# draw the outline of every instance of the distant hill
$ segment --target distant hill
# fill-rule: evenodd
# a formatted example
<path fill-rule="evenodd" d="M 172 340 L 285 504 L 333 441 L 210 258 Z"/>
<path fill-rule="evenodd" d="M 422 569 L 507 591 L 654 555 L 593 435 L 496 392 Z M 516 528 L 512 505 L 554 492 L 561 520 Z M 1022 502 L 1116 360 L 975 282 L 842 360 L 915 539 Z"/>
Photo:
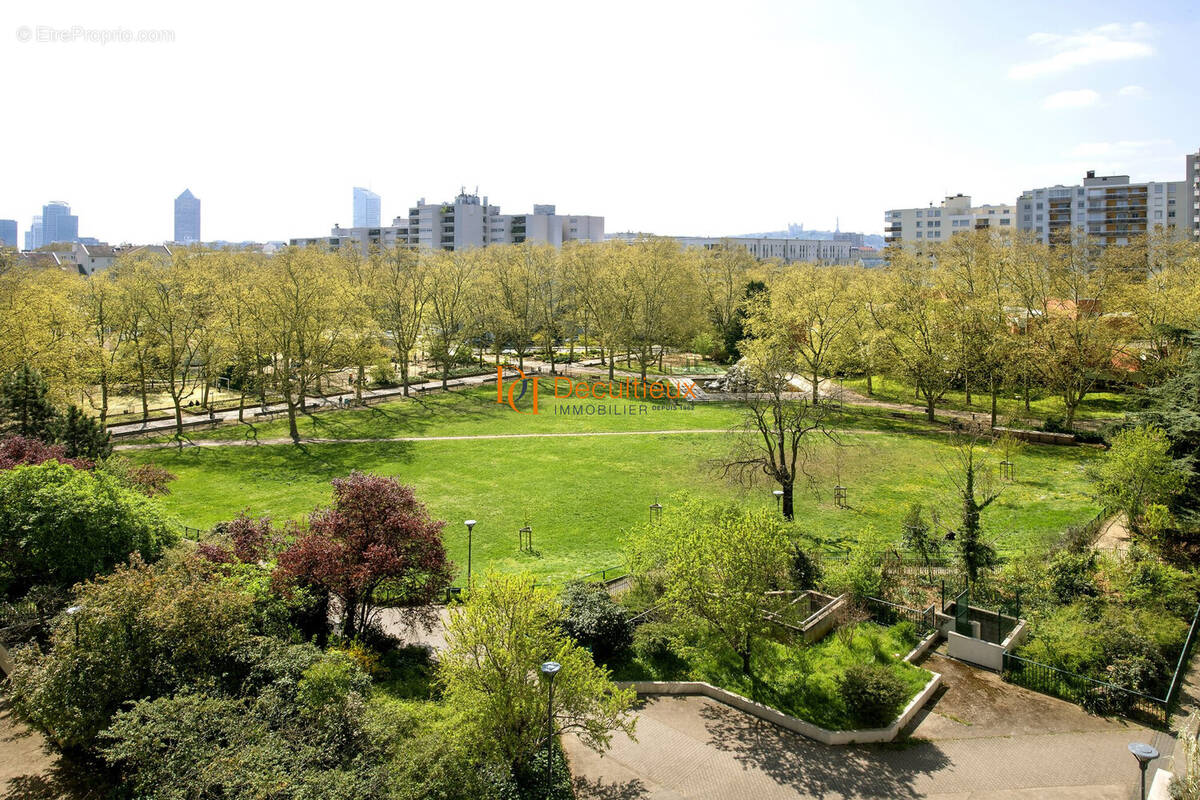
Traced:
<path fill-rule="evenodd" d="M 824 230 L 805 230 L 803 224 L 790 224 L 787 229 L 774 231 L 753 233 L 736 234 L 731 238 L 775 238 L 782 239 L 786 238 L 797 239 L 833 239 L 837 232 Z M 864 244 L 871 247 L 880 248 L 884 247 L 884 239 L 882 235 L 876 234 L 864 234 Z"/>

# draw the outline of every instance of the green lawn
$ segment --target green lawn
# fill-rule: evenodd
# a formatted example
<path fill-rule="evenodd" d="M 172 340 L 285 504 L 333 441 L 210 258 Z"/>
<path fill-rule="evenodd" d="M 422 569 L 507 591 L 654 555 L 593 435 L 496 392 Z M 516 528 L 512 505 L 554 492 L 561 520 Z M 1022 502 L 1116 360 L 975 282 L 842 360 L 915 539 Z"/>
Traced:
<path fill-rule="evenodd" d="M 900 679 L 908 693 L 904 705 L 925 686 L 931 676 L 927 670 L 902 662 L 902 658 L 917 642 L 901 637 L 896 627 L 883 627 L 873 623 L 860 623 L 841 633 L 831 633 L 815 644 L 805 646 L 767 640 L 759 642 L 751 661 L 752 677 L 742 674 L 739 661 L 731 656 L 723 658 L 694 647 L 681 648 L 682 652 L 656 660 L 634 656 L 614 669 L 614 681 L 658 680 L 700 680 L 730 690 L 831 730 L 846 730 L 854 727 L 850 714 L 837 688 L 837 681 L 851 664 L 881 664 Z"/>
<path fill-rule="evenodd" d="M 1044 419 L 1052 415 L 1064 415 L 1064 407 L 1060 397 L 1044 393 L 1031 396 L 1030 411 L 1026 412 L 1023 400 L 1008 391 L 998 395 L 998 415 L 1002 418 L 1012 417 Z M 1121 394 L 1100 392 L 1087 395 L 1076 412 L 1076 419 L 1085 420 L 1120 418 L 1125 414 L 1128 396 Z M 923 406 L 923 400 L 914 397 L 912 386 L 897 380 L 878 376 L 873 379 L 873 398 L 882 401 L 913 404 Z M 982 414 L 990 414 L 990 395 L 984 386 L 980 391 L 972 391 L 972 404 L 968 407 L 964 391 L 949 391 L 938 404 L 938 408 L 972 411 Z M 845 379 L 838 381 L 847 388 L 866 396 L 866 377 Z"/>
<path fill-rule="evenodd" d="M 732 435 L 724 432 L 616 436 L 371 442 L 177 449 L 169 446 L 125 453 L 136 461 L 154 461 L 179 476 L 163 504 L 181 523 L 205 529 L 243 509 L 281 521 L 301 517 L 330 498 L 329 481 L 356 469 L 395 476 L 412 485 L 436 518 L 447 520 L 446 539 L 453 559 L 465 572 L 468 544 L 463 519 L 478 519 L 473 542 L 473 569 L 529 570 L 543 579 L 567 579 L 621 563 L 621 532 L 648 519 L 648 507 L 657 497 L 670 513 L 672 495 L 683 490 L 702 496 L 774 506 L 770 485 L 747 487 L 723 480 L 709 463 L 731 452 Z M 898 430 L 848 430 L 841 451 L 824 441 L 815 450 L 814 483 L 798 491 L 796 533 L 841 547 L 861 539 L 895 543 L 908 502 L 940 503 L 948 517 L 955 512 L 943 465 L 953 458 L 947 435 L 937 431 L 919 432 L 913 423 L 896 423 Z M 516 413 L 480 392 L 447 394 L 360 411 L 332 412 L 305 418 L 306 434 L 341 438 L 619 430 L 728 429 L 738 416 L 735 408 L 699 403 L 694 411 L 651 411 L 633 416 L 569 417 L 548 413 L 553 401 L 537 415 Z M 1089 495 L 1083 469 L 1096 450 L 1029 446 L 1018 459 L 1019 484 L 1010 485 L 984 515 L 985 529 L 1003 550 L 1041 546 L 1072 524 L 1088 520 L 1099 510 Z M 837 509 L 831 499 L 840 460 L 841 483 L 848 487 L 851 509 Z M 532 524 L 535 554 L 517 551 L 517 528 Z M 864 427 L 879 420 L 865 415 L 848 421 Z M 278 435 L 279 429 L 259 427 L 260 439 Z M 204 434 L 243 435 L 237 427 Z"/>

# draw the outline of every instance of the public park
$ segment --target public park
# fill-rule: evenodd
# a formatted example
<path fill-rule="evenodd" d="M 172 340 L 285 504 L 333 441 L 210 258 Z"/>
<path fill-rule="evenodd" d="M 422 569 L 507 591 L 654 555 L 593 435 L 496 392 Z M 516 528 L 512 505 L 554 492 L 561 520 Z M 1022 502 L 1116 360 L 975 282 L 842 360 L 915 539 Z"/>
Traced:
<path fill-rule="evenodd" d="M 1190 715 L 1199 685 L 1191 667 L 1200 609 L 1195 494 L 1200 354 L 1192 334 L 1200 253 L 1151 241 L 1075 252 L 975 231 L 938 248 L 936 260 L 900 251 L 882 268 L 760 262 L 733 248 L 695 251 L 658 239 L 553 248 L 517 244 L 460 252 L 286 250 L 274 255 L 189 248 L 168 259 L 141 253 L 89 278 L 3 262 L 0 372 L 0 585 L 4 590 L 4 771 L 9 796 L 285 797 L 494 798 L 969 796 L 995 789 L 1041 796 L 1127 798 L 1144 764 L 1151 780 L 1193 791 L 1200 760 Z M 1157 269 L 1149 278 L 1127 266 L 1151 252 Z M 1022 765 L 998 776 L 988 760 Z"/>

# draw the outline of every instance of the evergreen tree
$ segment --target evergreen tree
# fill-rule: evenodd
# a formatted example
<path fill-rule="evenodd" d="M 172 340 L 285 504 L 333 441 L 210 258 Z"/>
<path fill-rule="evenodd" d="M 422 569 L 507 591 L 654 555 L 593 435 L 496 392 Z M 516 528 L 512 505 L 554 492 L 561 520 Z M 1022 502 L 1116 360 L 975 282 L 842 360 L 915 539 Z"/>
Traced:
<path fill-rule="evenodd" d="M 66 455 L 71 458 L 83 458 L 93 461 L 102 460 L 112 453 L 112 446 L 110 437 L 97 420 L 87 415 L 78 407 L 71 405 L 62 421 L 57 427 L 57 441 L 65 446 Z"/>
<path fill-rule="evenodd" d="M 48 385 L 37 370 L 24 363 L 0 384 L 0 433 L 53 441 L 54 431 L 59 414 L 48 398 Z"/>

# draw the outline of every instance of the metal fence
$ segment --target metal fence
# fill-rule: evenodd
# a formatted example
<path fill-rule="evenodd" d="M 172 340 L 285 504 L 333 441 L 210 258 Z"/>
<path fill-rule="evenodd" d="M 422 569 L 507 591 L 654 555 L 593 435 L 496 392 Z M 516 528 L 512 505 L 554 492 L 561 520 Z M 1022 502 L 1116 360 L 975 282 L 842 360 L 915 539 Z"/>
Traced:
<path fill-rule="evenodd" d="M 873 620 L 884 625 L 893 625 L 903 621 L 912 622 L 916 627 L 919 634 L 923 635 L 937 627 L 936 611 L 933 605 L 923 611 L 913 608 L 896 604 L 874 597 L 866 597 L 863 601 L 865 608 Z"/>
<path fill-rule="evenodd" d="M 1038 692 L 1073 702 L 1094 713 L 1120 715 L 1151 724 L 1165 727 L 1169 721 L 1168 705 L 1165 700 L 1020 657 L 1006 652 L 1003 657 L 1003 678 L 1007 681 Z"/>
<path fill-rule="evenodd" d="M 1003 679 L 1026 688 L 1076 703 L 1095 713 L 1120 715 L 1139 721 L 1167 728 L 1177 703 L 1179 689 L 1189 665 L 1188 660 L 1197 638 L 1197 630 L 1200 625 L 1200 605 L 1198 605 L 1168 689 L 1163 697 L 1157 697 L 1030 660 L 1008 653 L 1003 654 Z"/>

